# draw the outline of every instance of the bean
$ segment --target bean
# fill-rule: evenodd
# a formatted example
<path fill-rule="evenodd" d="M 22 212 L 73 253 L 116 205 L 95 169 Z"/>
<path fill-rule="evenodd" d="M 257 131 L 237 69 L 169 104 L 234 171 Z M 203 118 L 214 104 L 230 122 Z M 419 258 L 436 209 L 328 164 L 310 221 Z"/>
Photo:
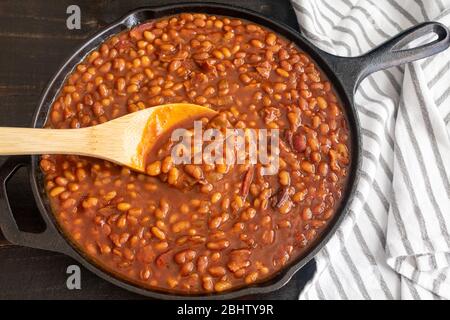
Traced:
<path fill-rule="evenodd" d="M 177 70 L 181 67 L 181 61 L 177 60 L 172 61 L 169 65 L 168 70 L 169 72 L 173 72 Z"/>
<path fill-rule="evenodd" d="M 193 272 L 194 268 L 194 263 L 192 262 L 188 262 L 184 264 L 183 264 L 180 270 L 180 274 L 183 276 L 186 276 Z"/>
<path fill-rule="evenodd" d="M 225 56 L 224 56 L 223 52 L 218 50 L 214 50 L 212 53 L 214 57 L 215 57 L 220 60 L 223 59 L 224 59 Z"/>
<path fill-rule="evenodd" d="M 195 21 L 193 21 L 196 26 L 202 28 L 203 26 L 204 28 L 206 24 L 205 19 L 197 18 L 195 19 L 193 20 Z"/>
<path fill-rule="evenodd" d="M 285 70 L 281 68 L 277 68 L 276 71 L 279 75 L 285 78 L 288 78 L 289 77 L 289 73 Z"/>
<path fill-rule="evenodd" d="M 244 73 L 245 74 L 241 74 L 239 77 L 240 80 L 245 84 L 246 84 L 250 83 L 252 79 L 246 74 Z"/>
<path fill-rule="evenodd" d="M 214 27 L 221 29 L 223 26 L 224 25 L 222 21 L 221 20 L 218 20 L 214 21 Z"/>
<path fill-rule="evenodd" d="M 240 270 L 244 270 L 251 265 L 251 262 L 248 260 L 240 258 L 232 257 L 233 261 L 232 259 L 227 265 L 228 269 L 232 272 L 235 273 L 239 271 Z"/>
<path fill-rule="evenodd" d="M 316 98 L 317 100 L 318 107 L 323 110 L 324 108 L 325 110 L 328 106 L 328 105 L 327 101 L 322 97 L 320 96 Z"/>
<path fill-rule="evenodd" d="M 201 53 L 198 53 L 193 56 L 195 58 L 193 59 L 200 60 L 205 60 L 209 58 L 209 53 L 205 52 Z"/>
<path fill-rule="evenodd" d="M 76 200 L 72 198 L 70 198 L 66 199 L 63 203 L 62 201 L 61 207 L 64 209 L 67 209 L 72 207 L 76 204 Z"/>
<path fill-rule="evenodd" d="M 144 38 L 149 42 L 152 42 L 155 38 L 155 36 L 151 31 L 145 30 L 143 33 Z"/>
<path fill-rule="evenodd" d="M 68 183 L 68 180 L 66 178 L 62 177 L 57 177 L 55 180 L 55 182 L 57 185 L 65 187 Z"/>
<path fill-rule="evenodd" d="M 267 230 L 263 232 L 262 239 L 265 244 L 272 244 L 274 241 L 275 236 L 275 232 L 272 230 Z"/>
<path fill-rule="evenodd" d="M 172 167 L 173 165 L 173 160 L 171 156 L 166 156 L 162 162 L 161 167 L 161 171 L 164 173 L 168 173 Z"/>
<path fill-rule="evenodd" d="M 166 44 L 161 44 L 160 47 L 161 50 L 164 51 L 168 51 L 170 52 L 175 50 L 175 46 L 174 45 L 165 43 Z"/>
<path fill-rule="evenodd" d="M 256 216 L 256 210 L 253 208 L 248 208 L 248 209 L 244 211 L 241 215 L 241 219 L 244 221 L 248 221 L 252 219 Z"/>
<path fill-rule="evenodd" d="M 232 56 L 232 52 L 226 47 L 225 47 L 221 49 L 222 52 L 225 57 L 226 58 L 230 58 Z"/>
<path fill-rule="evenodd" d="M 156 161 L 147 166 L 146 171 L 148 175 L 152 176 L 156 176 L 160 174 L 161 172 L 161 161 L 157 160 L 159 161 Z"/>
<path fill-rule="evenodd" d="M 169 170 L 168 179 L 168 183 L 172 185 L 176 184 L 178 180 L 179 176 L 179 170 L 176 168 L 172 168 Z"/>
<path fill-rule="evenodd" d="M 165 240 L 166 238 L 166 236 L 164 232 L 157 227 L 153 227 L 152 226 L 151 231 L 155 237 L 156 237 L 161 240 Z"/>
<path fill-rule="evenodd" d="M 185 167 L 185 171 L 194 178 L 197 179 L 202 179 L 203 175 L 202 169 L 200 167 L 193 165 L 186 165 Z"/>
<path fill-rule="evenodd" d="M 227 240 L 218 240 L 220 241 L 208 242 L 206 245 L 208 249 L 217 250 L 222 250 L 226 248 L 230 245 L 230 242 Z"/>
<path fill-rule="evenodd" d="M 278 226 L 281 228 L 291 228 L 292 225 L 290 221 L 286 220 L 283 220 L 279 222 Z"/>
<path fill-rule="evenodd" d="M 217 164 L 216 167 L 216 171 L 219 173 L 223 174 L 227 173 L 229 168 L 228 167 L 226 164 Z"/>
<path fill-rule="evenodd" d="M 141 65 L 141 60 L 137 58 L 133 59 L 132 63 L 134 68 L 139 68 Z"/>
<path fill-rule="evenodd" d="M 272 220 L 270 216 L 268 215 L 264 216 L 261 220 L 261 225 L 265 226 L 269 226 Z"/>
<path fill-rule="evenodd" d="M 237 195 L 234 197 L 234 201 L 233 203 L 237 209 L 239 209 L 243 207 L 244 205 L 244 201 L 242 197 Z"/>
<path fill-rule="evenodd" d="M 277 36 L 273 33 L 268 33 L 265 40 L 267 45 L 271 46 L 275 45 L 277 40 Z"/>
<path fill-rule="evenodd" d="M 229 31 L 227 32 L 223 35 L 223 39 L 225 40 L 229 40 L 233 39 L 235 35 L 234 34 L 234 33 Z"/>
<path fill-rule="evenodd" d="M 133 252 L 128 248 L 124 248 L 123 253 L 124 258 L 128 260 L 134 260 L 134 256 L 135 257 Z"/>
<path fill-rule="evenodd" d="M 230 199 L 228 198 L 224 198 L 222 201 L 221 206 L 222 210 L 227 210 L 229 208 L 230 204 Z"/>
<path fill-rule="evenodd" d="M 135 93 L 139 91 L 139 89 L 137 85 L 136 84 L 132 84 L 128 86 L 127 89 L 127 93 Z"/>
<path fill-rule="evenodd" d="M 107 254 L 111 253 L 111 248 L 110 246 L 105 244 L 101 244 L 100 246 L 99 244 L 100 252 L 103 254 Z"/>
<path fill-rule="evenodd" d="M 301 169 L 307 173 L 314 173 L 315 171 L 315 166 L 309 162 L 307 161 L 302 161 L 301 165 Z"/>
<path fill-rule="evenodd" d="M 55 167 L 53 163 L 50 161 L 46 159 L 44 159 L 40 161 L 40 166 L 42 170 L 47 172 L 50 171 L 54 171 Z"/>
<path fill-rule="evenodd" d="M 87 175 L 86 171 L 82 168 L 78 168 L 76 171 L 76 176 L 79 182 L 83 181 L 87 176 Z"/>
<path fill-rule="evenodd" d="M 146 267 L 140 271 L 140 278 L 143 280 L 149 280 L 149 278 L 150 278 L 152 274 L 151 270 L 148 266 Z"/>
<path fill-rule="evenodd" d="M 162 89 L 160 86 L 156 85 L 149 88 L 149 90 L 150 94 L 155 95 L 157 95 L 161 93 Z"/>
<path fill-rule="evenodd" d="M 86 209 L 94 207 L 98 204 L 98 198 L 94 197 L 88 197 L 87 199 L 83 201 L 82 206 Z"/>
<path fill-rule="evenodd" d="M 214 284 L 212 278 L 208 276 L 204 276 L 202 280 L 202 285 L 204 290 L 209 292 L 214 290 Z"/>
<path fill-rule="evenodd" d="M 174 256 L 174 258 L 175 262 L 179 264 L 183 264 L 187 262 L 191 261 L 195 258 L 196 254 L 196 253 L 194 250 L 188 249 L 186 250 L 181 251 Z"/>
<path fill-rule="evenodd" d="M 257 39 L 252 39 L 250 42 L 252 46 L 254 46 L 256 48 L 262 49 L 264 47 L 264 43 L 261 41 Z"/>
<path fill-rule="evenodd" d="M 204 193 L 208 194 L 208 193 L 212 191 L 213 187 L 212 184 L 209 183 L 207 184 L 202 185 L 202 187 L 200 189 L 201 192 Z"/>
<path fill-rule="evenodd" d="M 319 173 L 324 177 L 326 177 L 328 173 L 328 164 L 324 162 L 322 162 L 321 164 L 320 162 L 319 169 Z"/>
<path fill-rule="evenodd" d="M 170 277 L 168 278 L 167 279 L 167 283 L 170 288 L 174 288 L 178 285 L 178 281 L 175 279 L 171 277 Z"/>
<path fill-rule="evenodd" d="M 68 185 L 68 189 L 73 192 L 75 192 L 79 190 L 79 184 L 73 183 L 69 183 Z"/>
<path fill-rule="evenodd" d="M 307 142 L 310 147 L 312 151 L 318 151 L 320 147 L 320 145 L 317 139 L 315 138 L 309 138 L 308 137 Z"/>
<path fill-rule="evenodd" d="M 116 197 L 117 193 L 116 191 L 113 191 L 109 192 L 102 198 L 106 201 L 110 201 Z"/>
<path fill-rule="evenodd" d="M 324 90 L 324 85 L 321 83 L 313 83 L 310 85 L 310 89 L 315 90 Z"/>
<path fill-rule="evenodd" d="M 245 277 L 245 283 L 248 284 L 254 283 L 258 278 L 258 272 L 256 271 L 254 271 L 250 273 Z"/>
<path fill-rule="evenodd" d="M 59 195 L 66 190 L 64 187 L 59 186 L 54 188 L 50 191 L 50 195 L 51 197 L 55 197 Z"/>
<path fill-rule="evenodd" d="M 274 90 L 277 92 L 283 92 L 287 89 L 287 85 L 284 83 L 277 82 L 274 86 Z"/>
<path fill-rule="evenodd" d="M 329 125 L 325 123 L 321 123 L 319 127 L 320 132 L 322 135 L 326 135 L 329 131 Z"/>
<path fill-rule="evenodd" d="M 292 207 L 292 203 L 291 201 L 287 201 L 279 208 L 279 212 L 282 214 L 286 214 L 291 211 Z"/>
<path fill-rule="evenodd" d="M 300 202 L 304 200 L 306 195 L 306 190 L 302 190 L 304 191 L 300 191 L 294 194 L 292 198 L 295 202 Z"/>
<path fill-rule="evenodd" d="M 305 235 L 307 240 L 313 240 L 317 233 L 318 232 L 314 229 L 309 229 L 308 232 L 307 230 Z"/>
<path fill-rule="evenodd" d="M 293 68 L 291 64 L 286 60 L 280 62 L 280 65 L 282 69 L 289 72 L 292 71 Z"/>
<path fill-rule="evenodd" d="M 179 221 L 172 226 L 172 230 L 174 233 L 178 233 L 187 229 L 191 226 L 190 225 L 189 221 Z"/>
<path fill-rule="evenodd" d="M 305 221 L 307 221 L 311 219 L 312 217 L 312 213 L 311 209 L 307 207 L 308 208 L 304 208 L 302 212 L 302 219 Z"/>
<path fill-rule="evenodd" d="M 86 250 L 89 254 L 94 255 L 98 254 L 97 253 L 97 249 L 94 244 L 90 243 L 86 245 Z"/>
<path fill-rule="evenodd" d="M 213 218 L 209 221 L 209 228 L 213 229 L 217 229 L 220 225 L 222 222 L 222 218 L 221 216 L 217 216 Z"/>
<path fill-rule="evenodd" d="M 66 192 L 61 193 L 59 197 L 61 200 L 65 200 L 69 198 L 70 196 L 70 192 L 68 191 L 64 191 Z"/>
<path fill-rule="evenodd" d="M 128 210 L 128 215 L 132 216 L 133 217 L 138 217 L 142 215 L 143 211 L 143 209 L 141 208 L 132 208 Z"/>
<path fill-rule="evenodd" d="M 198 272 L 203 273 L 205 272 L 209 262 L 207 256 L 203 255 L 204 256 L 200 256 L 197 261 L 197 268 Z"/>
<path fill-rule="evenodd" d="M 218 192 L 214 193 L 211 197 L 211 203 L 215 204 L 216 202 L 217 204 L 218 200 L 219 202 L 222 196 L 222 194 Z"/>
<path fill-rule="evenodd" d="M 214 277 L 221 277 L 225 275 L 226 273 L 226 269 L 224 267 L 220 266 L 216 266 L 208 268 L 208 272 Z"/>
<path fill-rule="evenodd" d="M 104 109 L 101 103 L 97 102 L 95 102 L 93 107 L 93 111 L 96 116 L 102 116 L 104 113 Z"/>
<path fill-rule="evenodd" d="M 290 183 L 290 177 L 289 172 L 282 170 L 279 174 L 279 180 L 280 184 L 284 186 L 288 186 Z"/>
<path fill-rule="evenodd" d="M 127 211 L 131 208 L 131 204 L 130 203 L 122 202 L 117 204 L 117 209 L 121 211 Z"/>
<path fill-rule="evenodd" d="M 328 209 L 328 211 L 327 209 L 323 215 L 323 219 L 326 220 L 330 219 L 333 216 L 333 212 L 334 213 L 332 209 Z"/>

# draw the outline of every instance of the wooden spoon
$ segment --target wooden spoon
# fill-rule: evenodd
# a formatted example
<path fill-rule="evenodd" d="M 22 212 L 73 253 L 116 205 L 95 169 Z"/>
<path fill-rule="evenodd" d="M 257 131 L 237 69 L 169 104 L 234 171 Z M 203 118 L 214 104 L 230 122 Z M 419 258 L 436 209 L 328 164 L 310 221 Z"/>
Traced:
<path fill-rule="evenodd" d="M 157 106 L 132 113 L 99 125 L 78 129 L 44 129 L 26 128 L 0 127 L 0 155 L 49 154 L 70 154 L 101 158 L 133 169 L 140 172 L 145 172 L 145 152 L 150 150 L 160 136 L 177 125 L 189 120 L 194 120 L 204 117 L 212 117 L 218 113 L 211 109 L 192 104 L 177 103 Z"/>

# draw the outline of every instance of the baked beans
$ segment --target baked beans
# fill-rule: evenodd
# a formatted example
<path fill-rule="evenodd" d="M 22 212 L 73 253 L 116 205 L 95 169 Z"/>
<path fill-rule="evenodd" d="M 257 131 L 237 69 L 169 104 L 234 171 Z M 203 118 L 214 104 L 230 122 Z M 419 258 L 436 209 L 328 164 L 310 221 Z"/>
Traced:
<path fill-rule="evenodd" d="M 51 108 L 46 128 L 78 128 L 96 125 L 138 110 L 166 103 L 189 102 L 211 107 L 220 113 L 212 119 L 204 119 L 205 127 L 234 128 L 280 128 L 280 169 L 277 175 L 262 176 L 260 164 L 213 165 L 174 165 L 170 152 L 170 144 L 163 141 L 150 155 L 145 175 L 105 161 L 78 156 L 43 155 L 40 164 L 45 176 L 46 188 L 57 220 L 69 237 L 90 257 L 104 268 L 122 277 L 149 288 L 185 293 L 220 292 L 263 281 L 303 254 L 319 235 L 333 216 L 345 187 L 350 160 L 349 133 L 346 119 L 332 85 L 311 58 L 289 41 L 261 26 L 240 19 L 202 14 L 183 14 L 147 22 L 110 38 L 87 56 L 71 73 Z"/>

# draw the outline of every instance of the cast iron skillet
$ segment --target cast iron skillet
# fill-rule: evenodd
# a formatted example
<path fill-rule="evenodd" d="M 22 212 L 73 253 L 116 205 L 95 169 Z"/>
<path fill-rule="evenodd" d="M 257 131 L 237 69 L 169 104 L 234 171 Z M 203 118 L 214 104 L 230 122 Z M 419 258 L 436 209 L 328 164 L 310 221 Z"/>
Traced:
<path fill-rule="evenodd" d="M 361 144 L 360 125 L 353 101 L 353 95 L 360 82 L 367 76 L 373 72 L 430 56 L 447 49 L 450 45 L 449 29 L 436 22 L 424 23 L 407 30 L 362 56 L 349 58 L 331 55 L 317 48 L 296 31 L 281 23 L 274 21 L 255 12 L 227 5 L 196 3 L 190 3 L 137 9 L 103 29 L 91 37 L 69 57 L 45 89 L 33 119 L 33 127 L 42 127 L 46 121 L 49 110 L 66 77 L 87 54 L 111 36 L 145 21 L 184 12 L 197 12 L 241 18 L 264 26 L 292 41 L 302 50 L 311 56 L 333 84 L 341 100 L 351 134 L 352 165 L 349 171 L 348 184 L 341 203 L 334 217 L 317 241 L 303 256 L 299 257 L 270 280 L 253 286 L 240 288 L 221 294 L 202 295 L 207 299 L 227 299 L 275 291 L 283 286 L 326 244 L 346 215 L 349 204 L 354 197 L 361 161 Z M 14 244 L 63 253 L 72 257 L 87 268 L 101 277 L 117 285 L 133 292 L 156 298 L 194 298 L 199 296 L 173 294 L 148 289 L 122 279 L 100 268 L 68 239 L 59 227 L 52 213 L 48 198 L 44 189 L 43 175 L 40 169 L 38 156 L 28 157 L 9 157 L 0 169 L 0 222 L 3 233 L 7 240 Z M 39 234 L 20 231 L 15 220 L 8 201 L 6 182 L 22 165 L 28 167 L 31 185 L 36 202 L 46 226 L 46 230 Z M 437 39 L 427 44 L 410 49 L 403 48 L 412 41 L 428 34 L 435 34 Z"/>

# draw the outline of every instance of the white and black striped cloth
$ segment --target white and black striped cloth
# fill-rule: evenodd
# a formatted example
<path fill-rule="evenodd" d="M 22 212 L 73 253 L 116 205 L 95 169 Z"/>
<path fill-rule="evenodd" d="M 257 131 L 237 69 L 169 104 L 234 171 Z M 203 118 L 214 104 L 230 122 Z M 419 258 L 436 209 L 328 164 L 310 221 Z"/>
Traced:
<path fill-rule="evenodd" d="M 363 157 L 362 178 L 359 182 L 357 196 L 352 203 L 350 214 L 335 235 L 317 257 L 318 271 L 300 295 L 301 299 L 450 299 L 450 49 L 439 55 L 403 66 L 376 73 L 363 82 L 356 93 L 355 100 L 361 121 L 363 137 Z M 405 29 L 420 22 L 432 20 L 450 26 L 450 0 L 291 0 L 303 34 L 324 50 L 341 56 L 353 56 L 360 55 Z"/>

